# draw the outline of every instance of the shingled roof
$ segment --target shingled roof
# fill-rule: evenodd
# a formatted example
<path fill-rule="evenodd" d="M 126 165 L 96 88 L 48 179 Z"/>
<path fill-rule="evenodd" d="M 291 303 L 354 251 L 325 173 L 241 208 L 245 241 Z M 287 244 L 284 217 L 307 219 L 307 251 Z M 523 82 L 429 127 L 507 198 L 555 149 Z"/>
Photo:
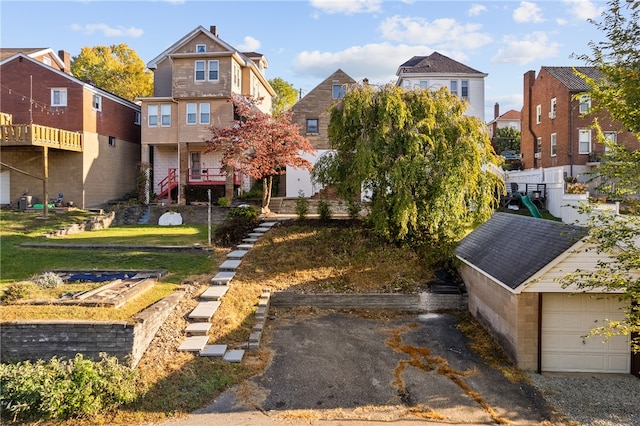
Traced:
<path fill-rule="evenodd" d="M 590 89 L 585 80 L 579 77 L 574 73 L 574 69 L 590 78 L 598 80 L 604 78 L 603 74 L 600 71 L 593 67 L 582 67 L 558 66 L 554 67 L 546 66 L 541 67 L 565 86 L 572 92 L 582 92 L 589 91 Z"/>
<path fill-rule="evenodd" d="M 419 74 L 430 73 L 438 74 L 443 73 L 449 74 L 453 73 L 458 74 L 485 74 L 481 72 L 441 54 L 437 52 L 433 52 L 430 56 L 415 56 L 410 59 L 401 65 L 398 70 L 397 75 L 401 73 L 415 73 Z"/>
<path fill-rule="evenodd" d="M 474 230 L 461 241 L 456 249 L 456 256 L 460 259 L 512 289 L 515 289 L 572 246 L 586 235 L 587 228 L 554 221 L 507 213 L 495 213 L 489 220 Z"/>

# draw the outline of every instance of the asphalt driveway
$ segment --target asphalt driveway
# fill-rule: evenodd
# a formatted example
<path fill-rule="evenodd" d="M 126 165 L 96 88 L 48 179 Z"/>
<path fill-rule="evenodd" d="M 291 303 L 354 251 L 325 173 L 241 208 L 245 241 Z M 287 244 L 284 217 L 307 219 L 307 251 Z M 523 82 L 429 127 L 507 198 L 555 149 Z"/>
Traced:
<path fill-rule="evenodd" d="M 510 382 L 498 371 L 484 364 L 478 356 L 467 348 L 467 340 L 455 327 L 454 317 L 448 314 L 400 315 L 369 317 L 330 311 L 318 311 L 306 314 L 274 309 L 262 343 L 272 351 L 271 361 L 264 373 L 223 394 L 210 405 L 184 419 L 163 423 L 169 425 L 191 426 L 209 424 L 258 425 L 285 424 L 368 424 L 414 424 L 418 421 L 430 421 L 451 424 L 539 424 L 553 417 L 539 393 L 531 385 Z"/>

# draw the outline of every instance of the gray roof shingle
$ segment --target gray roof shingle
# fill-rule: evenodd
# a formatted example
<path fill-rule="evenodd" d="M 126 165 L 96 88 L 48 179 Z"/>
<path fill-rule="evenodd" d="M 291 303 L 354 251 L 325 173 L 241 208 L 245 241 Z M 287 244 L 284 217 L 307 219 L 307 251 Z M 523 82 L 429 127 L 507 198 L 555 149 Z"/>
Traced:
<path fill-rule="evenodd" d="M 603 74 L 600 71 L 593 67 L 582 67 L 560 66 L 552 67 L 548 66 L 541 67 L 554 77 L 571 91 L 578 92 L 582 92 L 589 91 L 590 89 L 585 80 L 579 77 L 574 73 L 574 69 L 590 78 L 598 80 L 604 78 Z"/>
<path fill-rule="evenodd" d="M 399 71 L 413 73 L 436 73 L 485 74 L 481 72 L 441 54 L 437 52 L 433 52 L 430 56 L 415 56 L 399 66 Z"/>
<path fill-rule="evenodd" d="M 586 235 L 587 228 L 549 220 L 540 219 L 508 213 L 495 213 L 488 221 L 481 225 L 460 241 L 456 251 L 457 257 L 465 261 L 498 280 L 510 288 L 515 289 L 553 260 L 572 246 Z"/>

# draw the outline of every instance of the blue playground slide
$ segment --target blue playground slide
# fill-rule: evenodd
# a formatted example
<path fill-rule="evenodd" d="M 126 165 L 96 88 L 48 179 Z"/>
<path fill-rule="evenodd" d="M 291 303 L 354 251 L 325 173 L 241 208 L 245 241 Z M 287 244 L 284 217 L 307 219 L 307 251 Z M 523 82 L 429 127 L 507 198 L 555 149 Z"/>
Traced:
<path fill-rule="evenodd" d="M 522 202 L 529 210 L 532 216 L 536 218 L 542 218 L 542 216 L 539 211 L 535 204 L 533 203 L 528 195 L 523 195 L 519 193 L 518 192 L 518 197 Z"/>

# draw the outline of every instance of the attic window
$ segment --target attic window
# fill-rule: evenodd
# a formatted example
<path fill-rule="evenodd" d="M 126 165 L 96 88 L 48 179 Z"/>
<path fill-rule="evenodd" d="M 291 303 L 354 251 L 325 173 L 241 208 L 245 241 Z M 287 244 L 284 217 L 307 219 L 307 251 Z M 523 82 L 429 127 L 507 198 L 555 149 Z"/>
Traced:
<path fill-rule="evenodd" d="M 196 52 L 198 53 L 202 53 L 206 52 L 206 45 L 204 44 L 197 44 L 196 47 Z"/>
<path fill-rule="evenodd" d="M 47 65 L 51 66 L 52 63 L 50 58 L 49 57 L 45 57 L 43 58 L 43 62 L 46 66 Z"/>

